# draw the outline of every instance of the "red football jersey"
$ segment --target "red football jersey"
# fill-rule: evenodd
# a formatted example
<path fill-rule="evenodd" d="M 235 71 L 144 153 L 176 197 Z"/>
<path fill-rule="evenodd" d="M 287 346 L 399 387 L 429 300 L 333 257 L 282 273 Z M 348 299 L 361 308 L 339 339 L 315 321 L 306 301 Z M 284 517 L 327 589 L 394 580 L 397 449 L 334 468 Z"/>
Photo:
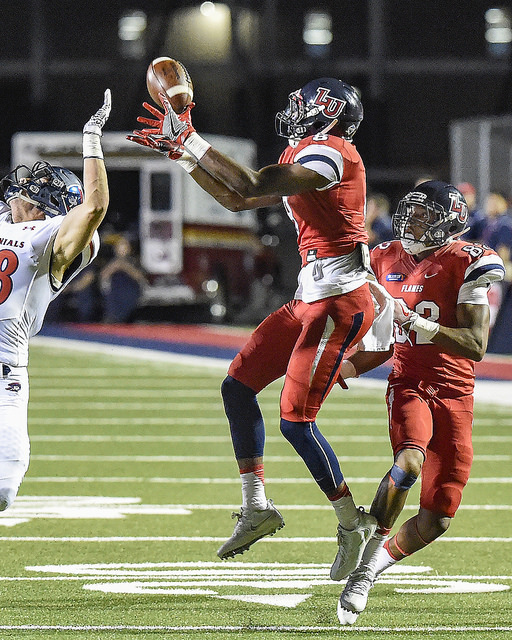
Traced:
<path fill-rule="evenodd" d="M 358 243 L 368 243 L 368 236 L 365 229 L 366 176 L 363 162 L 354 145 L 341 137 L 316 135 L 300 141 L 296 148 L 288 146 L 281 155 L 279 164 L 298 162 L 304 166 L 326 175 L 328 171 L 332 171 L 332 181 L 327 188 L 284 197 L 283 201 L 288 214 L 295 222 L 298 238 L 299 251 L 304 264 L 307 260 L 308 252 L 310 257 L 330 257 L 348 254 L 355 249 Z"/>
<path fill-rule="evenodd" d="M 455 241 L 441 247 L 429 256 L 418 263 L 404 251 L 399 240 L 380 244 L 371 251 L 371 264 L 377 279 L 393 297 L 402 299 L 408 307 L 424 317 L 448 327 L 457 327 L 456 310 L 460 288 L 466 282 L 473 282 L 481 275 L 493 268 L 502 269 L 502 261 L 494 251 L 484 246 L 461 241 Z M 392 376 L 417 380 L 464 394 L 472 393 L 474 387 L 475 363 L 467 358 L 447 353 L 439 346 L 429 341 L 422 341 L 413 330 L 408 337 L 397 329 L 395 336 L 394 362 Z"/>

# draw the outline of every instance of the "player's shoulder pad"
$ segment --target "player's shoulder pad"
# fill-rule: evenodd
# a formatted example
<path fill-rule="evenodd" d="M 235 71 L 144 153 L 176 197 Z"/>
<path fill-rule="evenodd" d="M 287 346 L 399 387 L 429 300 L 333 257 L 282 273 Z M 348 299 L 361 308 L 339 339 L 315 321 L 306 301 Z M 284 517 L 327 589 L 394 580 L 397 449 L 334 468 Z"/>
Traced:
<path fill-rule="evenodd" d="M 401 242 L 397 240 L 391 240 L 389 241 L 385 241 L 379 244 L 372 248 L 370 252 L 372 256 L 378 257 L 385 254 L 390 256 L 399 255 L 402 250 Z"/>
<path fill-rule="evenodd" d="M 294 162 L 314 171 L 325 177 L 329 182 L 323 190 L 340 183 L 343 175 L 344 163 L 343 157 L 339 150 L 331 146 L 324 143 L 319 143 L 315 144 L 308 144 L 299 149 L 295 155 Z"/>
<path fill-rule="evenodd" d="M 494 282 L 501 281 L 504 277 L 505 273 L 505 269 L 503 261 L 497 253 L 491 248 L 479 243 L 458 242 L 457 252 L 463 255 L 469 263 L 464 274 L 464 283 L 473 283 L 477 286 L 486 286 Z"/>
<path fill-rule="evenodd" d="M 11 212 L 10 208 L 4 201 L 0 200 L 0 222 L 3 222 L 8 221 Z"/>
<path fill-rule="evenodd" d="M 325 162 L 331 165 L 335 165 L 343 168 L 343 158 L 339 150 L 325 144 L 312 144 L 306 146 L 297 152 L 295 156 L 294 161 L 302 164 L 306 164 L 311 161 L 316 161 Z"/>

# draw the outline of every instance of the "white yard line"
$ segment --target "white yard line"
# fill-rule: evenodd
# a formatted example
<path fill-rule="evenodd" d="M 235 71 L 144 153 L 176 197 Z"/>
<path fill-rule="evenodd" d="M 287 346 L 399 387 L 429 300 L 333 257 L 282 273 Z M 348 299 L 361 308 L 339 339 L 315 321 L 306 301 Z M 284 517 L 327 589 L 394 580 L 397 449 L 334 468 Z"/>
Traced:
<path fill-rule="evenodd" d="M 215 477 L 152 477 L 130 476 L 105 477 L 99 476 L 33 476 L 27 475 L 24 480 L 24 484 L 29 482 L 40 483 L 61 483 L 80 482 L 105 483 L 131 483 L 180 484 L 240 484 L 240 478 L 234 476 L 229 478 Z M 469 484 L 512 484 L 512 477 L 475 477 L 470 477 Z M 299 477 L 295 478 L 285 477 L 267 479 L 267 484 L 314 484 L 314 479 L 305 477 Z M 350 484 L 380 483 L 382 477 L 355 477 L 350 479 Z"/>
<path fill-rule="evenodd" d="M 404 627 L 354 626 L 349 627 L 331 626 L 227 626 L 204 625 L 200 626 L 125 625 L 0 625 L 0 631 L 88 631 L 92 632 L 111 631 L 130 631 L 153 632 L 232 632 L 236 633 L 245 632 L 277 633 L 282 632 L 311 633 L 332 631 L 345 634 L 351 632 L 423 632 L 427 633 L 434 632 L 458 632 L 462 633 L 471 632 L 508 632 L 512 630 L 512 626 L 428 626 Z"/>
<path fill-rule="evenodd" d="M 0 542 L 75 542 L 79 543 L 92 542 L 96 543 L 115 542 L 133 542 L 137 543 L 144 542 L 213 542 L 217 543 L 225 541 L 225 536 L 105 536 L 91 536 L 87 537 L 73 536 L 52 537 L 48 536 L 0 536 Z M 320 543 L 324 542 L 332 544 L 334 536 L 322 537 L 282 537 L 262 538 L 259 543 Z M 440 537 L 435 542 L 454 543 L 479 542 L 483 543 L 512 543 L 512 537 L 483 537 Z"/>
<path fill-rule="evenodd" d="M 143 443 L 160 442 L 193 443 L 231 443 L 230 435 L 108 435 L 60 434 L 62 435 L 37 435 L 31 436 L 31 442 L 139 442 Z M 386 436 L 370 435 L 325 435 L 330 441 L 346 443 L 373 443 L 377 442 L 388 443 L 390 439 Z M 503 443 L 512 442 L 512 436 L 497 436 L 488 435 L 484 436 L 474 436 L 472 441 L 482 443 Z M 286 442 L 282 436 L 266 436 L 266 442 L 279 443 Z M 32 420 L 31 425 L 43 423 L 39 420 Z M 83 424 L 91 424 L 91 419 L 85 419 Z M 56 424 L 50 418 L 46 424 Z M 123 420 L 116 420 L 118 424 L 123 424 Z M 98 424 L 98 420 L 94 420 L 94 425 Z M 143 424 L 148 425 L 145 419 Z M 176 420 L 176 424 L 181 421 Z"/>
<path fill-rule="evenodd" d="M 74 502 L 83 506 L 83 503 L 94 502 L 95 498 L 79 496 L 40 496 L 23 495 L 18 497 L 14 506 L 7 514 L 0 514 L 0 522 L 4 517 L 8 518 L 10 513 L 19 509 L 23 510 L 26 503 L 50 502 L 58 504 L 64 501 Z M 210 511 L 215 510 L 226 511 L 239 509 L 239 503 L 223 504 L 183 504 L 145 504 L 148 509 L 154 508 L 158 510 L 177 511 Z M 468 510 L 473 511 L 512 511 L 512 504 L 461 504 L 458 511 Z M 332 511 L 332 506 L 328 504 L 279 504 L 279 508 L 284 511 Z M 101 500 L 102 504 L 116 504 L 120 503 L 131 504 L 140 504 L 140 498 L 126 497 L 107 498 L 102 496 Z M 403 509 L 413 511 L 418 509 L 418 505 L 405 505 Z"/>
<path fill-rule="evenodd" d="M 196 456 L 164 455 L 106 455 L 36 454 L 31 456 L 32 461 L 71 462 L 138 462 L 145 463 L 164 462 L 183 463 L 232 462 L 234 456 Z M 367 456 L 357 455 L 355 456 L 338 456 L 339 462 L 385 462 L 390 460 L 390 456 Z M 487 455 L 474 455 L 473 462 L 507 462 L 512 460 L 512 455 L 494 454 Z M 264 457 L 266 462 L 302 463 L 302 459 L 297 456 L 275 456 L 269 455 Z"/>

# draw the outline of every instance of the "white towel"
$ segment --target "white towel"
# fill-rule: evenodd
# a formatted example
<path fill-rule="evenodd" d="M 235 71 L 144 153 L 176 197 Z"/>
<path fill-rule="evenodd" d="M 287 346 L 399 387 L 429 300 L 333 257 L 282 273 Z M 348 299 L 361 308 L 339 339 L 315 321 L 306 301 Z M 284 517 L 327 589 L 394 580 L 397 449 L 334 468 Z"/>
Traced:
<path fill-rule="evenodd" d="M 389 294 L 385 288 L 376 281 L 368 279 L 370 290 L 376 304 L 376 314 L 372 325 L 369 330 L 358 344 L 358 350 L 363 351 L 370 351 L 374 352 L 387 351 L 394 342 L 394 325 L 393 321 L 394 309 L 394 298 Z"/>

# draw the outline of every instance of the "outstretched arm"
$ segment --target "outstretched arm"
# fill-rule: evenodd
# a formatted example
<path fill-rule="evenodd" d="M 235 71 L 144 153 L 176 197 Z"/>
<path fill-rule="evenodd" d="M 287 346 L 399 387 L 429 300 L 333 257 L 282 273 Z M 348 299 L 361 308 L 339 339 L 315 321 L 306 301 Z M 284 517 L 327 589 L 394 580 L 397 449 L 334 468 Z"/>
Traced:
<path fill-rule="evenodd" d="M 224 184 L 215 178 L 198 164 L 190 171 L 190 175 L 199 186 L 227 209 L 233 211 L 239 211 L 276 205 L 281 203 L 281 196 L 267 196 L 248 198 L 243 197 L 239 194 L 231 190 Z"/>
<path fill-rule="evenodd" d="M 178 116 L 172 109 L 165 95 L 161 94 L 161 100 L 165 107 L 164 114 L 145 102 L 143 106 L 154 116 L 154 119 L 139 117 L 139 121 L 150 125 L 151 128 L 135 132 L 128 139 L 162 152 L 182 165 L 202 188 L 229 209 L 236 210 L 266 206 L 279 203 L 281 197 L 325 187 L 328 183 L 327 179 L 316 172 L 296 164 L 270 165 L 257 171 L 239 163 L 215 149 L 197 134 L 191 122 L 190 113 L 192 105 L 182 114 Z"/>
<path fill-rule="evenodd" d="M 84 201 L 65 216 L 54 241 L 52 261 L 52 274 L 58 281 L 62 282 L 66 270 L 77 256 L 84 250 L 91 241 L 94 233 L 104 218 L 108 206 L 109 198 L 108 183 L 100 141 L 102 129 L 109 116 L 111 108 L 111 99 L 110 90 L 106 89 L 103 106 L 94 114 L 84 127 L 83 140 L 84 169 L 83 173 L 84 183 Z"/>

